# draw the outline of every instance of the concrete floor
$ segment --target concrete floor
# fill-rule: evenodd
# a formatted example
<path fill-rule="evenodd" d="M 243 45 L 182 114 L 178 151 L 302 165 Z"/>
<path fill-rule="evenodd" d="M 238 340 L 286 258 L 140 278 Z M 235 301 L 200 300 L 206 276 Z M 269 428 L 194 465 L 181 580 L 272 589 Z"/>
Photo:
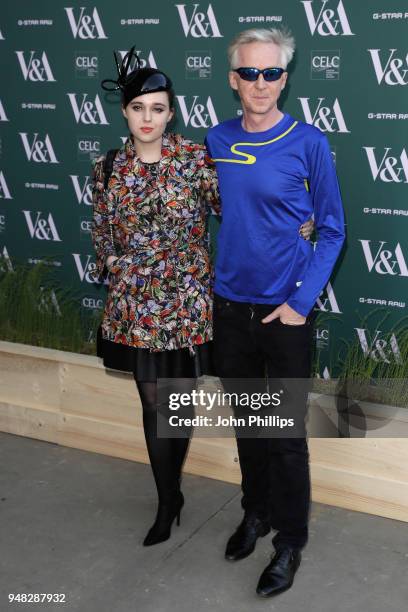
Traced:
<path fill-rule="evenodd" d="M 154 485 L 149 466 L 6 434 L 0 434 L 0 610 L 21 610 L 81 612 L 242 612 L 272 610 L 286 612 L 405 612 L 408 607 L 408 524 L 313 503 L 310 527 L 310 540 L 303 552 L 303 560 L 292 589 L 272 599 L 264 600 L 255 595 L 255 588 L 259 575 L 269 560 L 271 534 L 258 541 L 256 551 L 247 559 L 234 563 L 224 561 L 223 554 L 226 540 L 241 519 L 239 487 L 205 478 L 186 475 L 182 483 L 186 501 L 181 517 L 181 527 L 174 525 L 171 538 L 167 542 L 148 548 L 142 547 L 141 542 L 155 515 L 156 505 Z M 66 593 L 66 603 L 8 604 L 8 593 Z"/>

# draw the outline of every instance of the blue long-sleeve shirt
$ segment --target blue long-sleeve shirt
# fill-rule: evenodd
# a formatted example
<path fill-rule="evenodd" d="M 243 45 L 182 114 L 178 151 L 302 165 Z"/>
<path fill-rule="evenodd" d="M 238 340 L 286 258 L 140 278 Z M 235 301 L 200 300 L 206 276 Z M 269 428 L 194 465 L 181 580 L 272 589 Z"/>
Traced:
<path fill-rule="evenodd" d="M 209 154 L 216 164 L 222 205 L 222 223 L 218 234 L 217 257 L 215 271 L 215 292 L 226 298 L 242 302 L 273 304 L 287 303 L 296 311 L 305 316 L 311 311 L 317 298 L 327 283 L 345 238 L 343 208 L 335 169 L 327 138 L 319 129 L 285 115 L 272 129 L 260 132 L 248 132 L 243 129 L 240 118 L 226 121 L 209 130 L 205 141 Z M 317 248 L 299 235 L 299 226 L 313 215 L 318 235 Z"/>

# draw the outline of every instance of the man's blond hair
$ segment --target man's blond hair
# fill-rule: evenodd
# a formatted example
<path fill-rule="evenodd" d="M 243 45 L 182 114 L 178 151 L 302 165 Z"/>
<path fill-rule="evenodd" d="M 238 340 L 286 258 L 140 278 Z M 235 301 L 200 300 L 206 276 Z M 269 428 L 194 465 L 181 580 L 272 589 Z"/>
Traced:
<path fill-rule="evenodd" d="M 238 50 L 240 46 L 254 42 L 273 43 L 279 47 L 281 52 L 281 63 L 283 68 L 286 68 L 290 61 L 292 60 L 295 49 L 295 41 L 293 36 L 289 30 L 274 28 L 268 29 L 255 28 L 242 31 L 233 39 L 228 48 L 228 57 L 231 69 L 238 68 Z"/>

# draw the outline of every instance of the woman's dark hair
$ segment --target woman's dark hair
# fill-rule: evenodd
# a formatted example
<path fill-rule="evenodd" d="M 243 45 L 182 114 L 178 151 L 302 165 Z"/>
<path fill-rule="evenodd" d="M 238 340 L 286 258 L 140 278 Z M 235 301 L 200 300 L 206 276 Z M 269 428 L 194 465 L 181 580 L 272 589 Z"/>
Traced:
<path fill-rule="evenodd" d="M 127 89 L 127 91 L 125 87 L 125 89 L 121 91 L 121 102 L 124 109 L 129 104 L 131 100 L 138 96 L 142 95 L 146 93 L 152 93 L 148 91 L 143 91 L 139 93 L 134 93 L 133 89 Z M 170 88 L 166 89 L 154 90 L 157 91 L 165 91 L 167 94 L 170 109 L 174 109 L 175 99 L 175 94 L 174 90 L 171 85 Z"/>

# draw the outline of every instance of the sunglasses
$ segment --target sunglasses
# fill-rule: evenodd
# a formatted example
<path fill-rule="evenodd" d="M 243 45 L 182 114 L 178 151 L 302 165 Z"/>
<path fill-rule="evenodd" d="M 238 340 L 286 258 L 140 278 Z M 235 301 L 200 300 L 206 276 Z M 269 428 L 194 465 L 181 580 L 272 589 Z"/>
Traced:
<path fill-rule="evenodd" d="M 241 79 L 248 81 L 256 81 L 261 73 L 265 81 L 269 82 L 276 81 L 281 77 L 284 72 L 288 72 L 284 69 L 279 67 L 274 67 L 262 69 L 251 67 L 240 67 L 240 68 L 233 70 L 238 73 Z"/>

